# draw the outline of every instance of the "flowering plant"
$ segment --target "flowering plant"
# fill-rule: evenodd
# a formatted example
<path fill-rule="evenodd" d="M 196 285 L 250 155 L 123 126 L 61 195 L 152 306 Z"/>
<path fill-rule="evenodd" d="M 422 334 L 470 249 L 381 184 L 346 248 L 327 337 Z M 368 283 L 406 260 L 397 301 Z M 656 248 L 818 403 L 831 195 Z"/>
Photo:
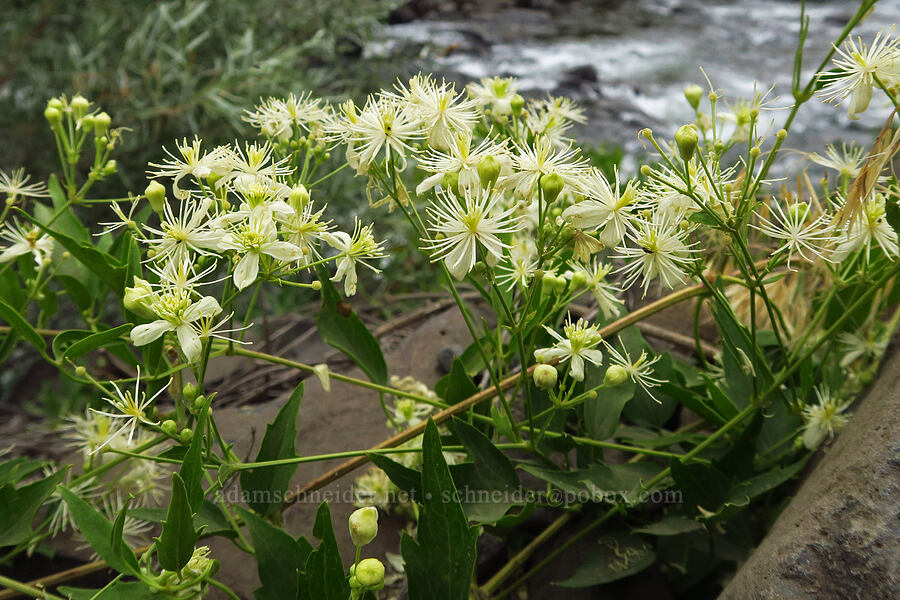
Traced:
<path fill-rule="evenodd" d="M 95 388 L 107 404 L 72 417 L 66 432 L 80 452 L 76 461 L 51 465 L 22 457 L 4 463 L 1 543 L 12 557 L 67 529 L 76 530 L 117 575 L 101 594 L 139 589 L 153 597 L 198 597 L 212 587 L 236 597 L 215 575 L 219 564 L 199 537 L 222 535 L 259 561 L 260 598 L 368 598 L 385 585 L 385 565 L 360 554 L 377 534 L 378 511 L 403 510 L 415 523 L 415 536 L 404 532 L 394 570 L 405 572 L 411 598 L 433 598 L 504 597 L 585 536 L 610 536 L 616 544 L 599 544 L 562 585 L 584 588 L 633 574 L 658 561 L 673 580 L 688 572 L 690 556 L 672 551 L 671 535 L 712 562 L 708 537 L 737 544 L 742 520 L 802 469 L 810 455 L 852 418 L 846 410 L 871 378 L 897 322 L 898 182 L 887 167 L 900 146 L 892 112 L 872 148 L 833 147 L 809 160 L 838 174 L 815 185 L 804 170 L 795 189 L 772 176 L 795 114 L 813 96 L 848 103 L 851 117 L 867 109 L 876 90 L 898 106 L 900 42 L 890 30 L 869 46 L 848 36 L 875 2 L 866 0 L 807 84 L 801 86 L 803 23 L 789 111 L 783 129 L 769 127 L 776 100 L 763 93 L 733 102 L 711 84 L 686 88 L 685 98 L 697 118 L 664 140 L 645 128 L 639 134 L 656 156 L 633 178 L 607 176 L 581 154 L 568 134 L 584 115 L 568 98 L 523 99 L 514 79 L 487 78 L 464 89 L 422 73 L 357 103 L 333 106 L 308 94 L 264 101 L 246 116 L 262 139 L 208 149 L 199 138 L 177 142 L 147 171 L 151 180 L 141 194 L 112 199 L 88 199 L 92 185 L 117 169 L 111 156 L 124 130 L 83 97 L 50 99 L 45 112 L 62 160 L 62 178 L 33 186 L 19 173 L 4 177 L 0 318 L 7 322 L 0 358 L 6 360 L 23 340 L 66 377 Z M 388 252 L 375 224 L 360 222 L 343 232 L 330 221 L 319 184 L 338 172 L 319 173 L 332 153 L 340 153 L 365 186 L 373 210 L 400 212 L 461 313 L 472 340 L 433 389 L 418 381 L 390 376 L 378 342 L 346 302 L 360 289 L 360 267 L 376 273 Z M 387 422 L 399 432 L 380 446 L 336 455 L 298 456 L 293 442 L 304 385 L 300 383 L 269 426 L 254 462 L 239 459 L 215 422 L 216 390 L 208 384 L 208 366 L 224 355 L 266 361 L 316 376 L 327 390 L 333 379 L 380 392 Z M 248 348 L 246 338 L 262 286 L 287 286 L 322 299 L 316 322 L 323 339 L 354 360 L 368 381 Z M 371 461 L 374 466 L 356 481 L 361 506 L 349 522 L 356 555 L 349 567 L 340 556 L 327 503 L 320 507 L 313 531 L 319 546 L 284 533 L 281 514 L 303 496 Z M 535 507 L 563 508 L 547 528 L 519 549 L 512 540 L 506 565 L 475 581 L 476 539 L 485 528 L 507 538 Z M 102 382 L 92 374 L 91 353 L 103 348 L 134 370 L 134 377 Z M 351 460 L 293 491 L 289 485 L 298 463 L 345 457 Z M 647 324 L 646 318 L 692 301 L 693 326 L 682 332 Z M 532 563 L 537 548 L 578 515 L 585 523 L 554 550 Z M 66 302 L 77 309 L 85 328 L 58 332 L 46 328 Z M 81 221 L 105 205 L 117 216 L 95 233 Z M 19 592 L 44 597 L 36 586 L 3 577 L 0 581 Z M 221 492 L 236 481 L 246 502 L 230 504 Z M 630 555 L 626 566 L 609 567 L 613 550 Z M 86 177 L 78 175 L 82 152 L 94 155 Z M 715 347 L 702 334 L 713 323 L 719 334 Z M 493 317 L 478 321 L 473 296 Z M 666 491 L 681 501 L 648 502 Z M 138 541 L 152 528 L 159 528 L 155 541 Z"/>

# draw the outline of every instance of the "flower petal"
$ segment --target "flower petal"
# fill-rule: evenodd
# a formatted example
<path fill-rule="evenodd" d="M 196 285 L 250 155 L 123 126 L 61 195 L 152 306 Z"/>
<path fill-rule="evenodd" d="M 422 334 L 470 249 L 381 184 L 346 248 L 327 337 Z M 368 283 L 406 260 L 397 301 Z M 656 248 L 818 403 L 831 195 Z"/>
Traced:
<path fill-rule="evenodd" d="M 168 321 L 160 319 L 151 323 L 137 326 L 132 329 L 130 336 L 133 343 L 137 346 L 142 346 L 151 343 L 168 331 L 172 331 L 173 327 Z"/>

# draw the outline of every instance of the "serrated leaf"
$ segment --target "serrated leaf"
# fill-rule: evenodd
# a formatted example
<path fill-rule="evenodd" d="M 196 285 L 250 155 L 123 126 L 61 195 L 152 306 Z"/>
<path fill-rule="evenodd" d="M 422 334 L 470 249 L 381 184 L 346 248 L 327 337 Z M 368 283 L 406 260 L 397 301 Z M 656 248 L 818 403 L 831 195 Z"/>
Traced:
<path fill-rule="evenodd" d="M 342 300 L 322 267 L 317 270 L 321 286 L 322 303 L 315 320 L 319 334 L 326 343 L 339 350 L 353 360 L 373 382 L 387 386 L 388 371 L 381 348 L 378 342 L 358 317 L 351 309 L 347 313 L 344 308 L 339 309 Z"/>
<path fill-rule="evenodd" d="M 104 516 L 85 501 L 64 487 L 58 487 L 61 496 L 66 503 L 78 529 L 90 545 L 92 549 L 114 569 L 123 574 L 135 574 L 133 565 L 137 565 L 137 560 L 132 550 L 124 544 L 116 552 L 111 542 L 113 535 L 113 524 Z"/>
<path fill-rule="evenodd" d="M 46 355 L 46 346 L 42 337 L 29 322 L 22 317 L 19 312 L 4 301 L 0 299 L 0 320 L 6 321 L 12 329 L 24 339 L 36 348 L 42 355 Z"/>
<path fill-rule="evenodd" d="M 254 596 L 259 600 L 271 600 L 294 599 L 298 597 L 300 577 L 299 571 L 304 568 L 308 553 L 284 530 L 269 523 L 255 514 L 240 507 L 235 508 L 248 528 L 256 553 L 256 561 L 261 587 L 254 591 Z"/>
<path fill-rule="evenodd" d="M 609 583 L 637 573 L 650 566 L 656 559 L 651 546 L 638 537 L 625 532 L 615 532 L 602 536 L 593 547 L 587 551 L 584 562 L 568 579 L 557 584 L 564 587 L 580 588 Z"/>
<path fill-rule="evenodd" d="M 323 502 L 318 508 L 313 530 L 313 535 L 320 540 L 319 546 L 309 554 L 306 564 L 304 577 L 302 581 L 301 598 L 305 600 L 346 600 L 350 594 L 350 589 L 334 533 L 331 518 L 330 510 L 327 503 Z"/>
<path fill-rule="evenodd" d="M 401 541 L 401 553 L 405 562 L 409 585 L 409 600 L 468 600 L 471 583 L 474 572 L 478 531 L 476 527 L 469 527 L 448 467 L 442 453 L 440 437 L 433 420 L 429 420 L 424 433 L 423 446 L 422 497 L 420 508 L 419 523 L 416 541 L 404 532 Z"/>
<path fill-rule="evenodd" d="M 279 511 L 286 491 L 290 485 L 291 479 L 297 467 L 297 463 L 283 465 L 242 470 L 240 476 L 241 485 L 249 506 L 255 511 L 263 515 L 270 515 Z M 305 385 L 301 382 L 280 410 L 272 423 L 268 425 L 255 462 L 294 458 L 297 433 L 296 423 Z"/>
<path fill-rule="evenodd" d="M 193 526 L 193 517 L 184 482 L 178 473 L 172 473 L 172 493 L 166 519 L 163 523 L 161 535 L 157 539 L 157 558 L 161 567 L 169 571 L 178 572 L 187 564 L 192 555 L 199 536 Z"/>

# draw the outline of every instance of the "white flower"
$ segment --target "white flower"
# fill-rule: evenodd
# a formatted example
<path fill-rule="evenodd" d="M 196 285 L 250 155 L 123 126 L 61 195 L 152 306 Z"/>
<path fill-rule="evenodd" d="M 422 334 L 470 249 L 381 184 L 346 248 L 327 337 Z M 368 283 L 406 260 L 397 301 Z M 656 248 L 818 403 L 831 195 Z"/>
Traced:
<path fill-rule="evenodd" d="M 602 362 L 602 352 L 595 348 L 602 340 L 596 327 L 580 319 L 574 325 L 569 319 L 564 326 L 565 337 L 561 336 L 555 331 L 545 326 L 544 327 L 557 341 L 552 347 L 535 350 L 534 355 L 537 361 L 544 363 L 557 360 L 560 364 L 571 360 L 570 371 L 573 378 L 578 381 L 584 381 L 584 360 L 599 366 Z"/>
<path fill-rule="evenodd" d="M 180 157 L 164 148 L 169 157 L 161 163 L 150 163 L 150 167 L 157 167 L 156 171 L 147 171 L 152 178 L 165 177 L 173 177 L 173 192 L 176 198 L 182 200 L 188 198 L 188 192 L 180 189 L 179 182 L 186 176 L 191 175 L 199 179 L 205 179 L 212 173 L 222 174 L 227 172 L 230 149 L 223 147 L 216 147 L 212 151 L 205 153 L 201 151 L 202 140 L 195 138 L 190 144 L 185 137 L 180 144 L 176 141 L 176 147 Z"/>
<path fill-rule="evenodd" d="M 193 201 L 186 193 L 176 217 L 169 203 L 164 204 L 163 217 L 158 229 L 145 225 L 147 231 L 158 237 L 144 240 L 156 251 L 153 260 L 173 259 L 177 262 L 189 260 L 192 252 L 204 255 L 212 254 L 217 248 L 224 232 L 214 227 L 207 217 L 214 200 L 205 196 L 198 202 Z"/>
<path fill-rule="evenodd" d="M 457 94 L 453 84 L 443 81 L 439 84 L 432 80 L 430 75 L 420 74 L 409 80 L 409 88 L 400 86 L 401 93 L 419 122 L 420 127 L 426 132 L 428 144 L 433 148 L 444 149 L 449 148 L 456 133 L 462 131 L 470 131 L 478 117 L 475 102 L 465 98 L 464 94 Z"/>
<path fill-rule="evenodd" d="M 375 240 L 372 232 L 373 224 L 363 227 L 357 219 L 352 236 L 342 231 L 326 232 L 320 235 L 323 240 L 340 252 L 336 255 L 337 269 L 332 281 L 338 282 L 343 280 L 345 296 L 351 296 L 356 293 L 357 285 L 357 278 L 356 265 L 360 264 L 377 273 L 381 271 L 363 261 L 378 259 L 384 257 L 382 245 Z"/>
<path fill-rule="evenodd" d="M 106 446 L 127 429 L 129 433 L 126 443 L 130 444 L 134 437 L 136 427 L 139 423 L 156 424 L 146 417 L 145 411 L 168 386 L 163 386 L 154 396 L 147 398 L 146 393 L 140 391 L 140 367 L 138 367 L 135 383 L 134 394 L 128 389 L 123 393 L 114 381 L 110 382 L 115 390 L 115 398 L 104 397 L 103 400 L 110 404 L 116 412 L 106 412 L 90 409 L 97 414 L 113 419 L 123 419 L 123 424 L 118 430 L 110 434 L 104 442 L 92 450 L 92 454 Z"/>
<path fill-rule="evenodd" d="M 201 339 L 192 324 L 202 318 L 217 315 L 222 311 L 217 300 L 210 296 L 204 296 L 195 302 L 191 291 L 163 285 L 161 289 L 155 292 L 148 298 L 149 308 L 159 319 L 148 324 L 140 325 L 133 328 L 130 335 L 132 342 L 139 347 L 151 343 L 167 332 L 172 331 L 176 333 L 182 352 L 188 362 L 194 362 L 199 359 L 202 347 Z"/>
<path fill-rule="evenodd" d="M 301 249 L 290 243 L 278 240 L 275 222 L 271 219 L 259 214 L 253 213 L 247 222 L 238 224 L 222 238 L 219 244 L 219 250 L 235 250 L 241 257 L 235 266 L 233 276 L 235 286 L 241 291 L 256 281 L 259 270 L 260 257 L 264 255 L 284 263 L 288 263 L 300 260 L 303 256 Z"/>
<path fill-rule="evenodd" d="M 294 169 L 288 164 L 289 156 L 275 162 L 272 157 L 273 149 L 272 145 L 267 141 L 263 144 L 253 143 L 246 143 L 242 151 L 239 147 L 227 155 L 227 173 L 214 183 L 217 190 L 227 184 L 232 184 L 237 190 L 248 190 L 256 186 L 272 187 L 280 185 L 278 179 L 291 173 Z"/>
<path fill-rule="evenodd" d="M 113 419 L 89 409 L 82 415 L 71 415 L 66 418 L 66 423 L 63 428 L 63 438 L 67 443 L 66 445 L 82 452 L 85 461 L 103 446 L 110 444 L 115 445 L 116 440 L 112 439 L 121 436 L 123 430 L 115 428 Z"/>
<path fill-rule="evenodd" d="M 605 265 L 599 260 L 594 260 L 590 265 L 575 263 L 575 271 L 583 274 L 586 279 L 586 285 L 596 300 L 604 318 L 609 319 L 618 315 L 623 305 L 616 295 L 623 291 L 606 280 L 612 268 L 611 265 Z M 575 272 L 567 272 L 564 277 L 571 279 Z"/>
<path fill-rule="evenodd" d="M 637 247 L 620 246 L 616 249 L 618 258 L 624 259 L 627 263 L 618 270 L 626 274 L 626 279 L 623 284 L 625 288 L 629 287 L 640 277 L 644 278 L 642 286 L 645 295 L 652 280 L 658 277 L 663 285 L 670 288 L 684 280 L 684 271 L 694 260 L 691 254 L 696 251 L 691 244 L 686 243 L 677 225 L 671 223 L 666 216 L 658 213 L 650 220 L 637 220 L 634 229 L 628 231 L 627 236 Z"/>
<path fill-rule="evenodd" d="M 814 256 L 825 259 L 826 246 L 831 243 L 833 239 L 826 229 L 829 218 L 828 214 L 824 212 L 814 219 L 811 216 L 811 208 L 806 203 L 796 203 L 788 207 L 786 213 L 777 200 L 769 204 L 774 209 L 771 214 L 772 221 L 758 214 L 761 225 L 751 225 L 756 229 L 768 236 L 777 240 L 784 240 L 783 244 L 775 250 L 773 254 L 783 251 L 788 251 L 788 268 L 791 269 L 791 263 L 794 253 L 799 254 L 805 261 L 812 262 Z M 805 255 L 804 250 L 808 252 L 813 256 Z"/>
<path fill-rule="evenodd" d="M 330 115 L 327 109 L 320 106 L 321 99 L 313 99 L 310 91 L 298 96 L 291 94 L 286 99 L 269 98 L 261 104 L 256 106 L 254 111 L 246 111 L 246 115 L 241 118 L 268 137 L 282 141 L 289 140 L 294 132 L 294 127 L 306 130 L 328 123 Z"/>
<path fill-rule="evenodd" d="M 324 234 L 328 232 L 331 221 L 323 221 L 321 218 L 327 206 L 315 211 L 312 202 L 307 202 L 303 209 L 287 216 L 279 218 L 281 225 L 281 233 L 287 241 L 300 249 L 302 254 L 298 264 L 305 266 L 311 262 L 309 258 L 319 258 L 315 243 L 322 238 Z"/>
<path fill-rule="evenodd" d="M 534 244 L 530 239 L 522 239 L 512 245 L 509 249 L 509 262 L 499 264 L 496 269 L 504 273 L 497 276 L 497 282 L 506 285 L 507 292 L 511 290 L 517 285 L 527 289 L 528 283 L 532 278 L 537 267 Z"/>
<path fill-rule="evenodd" d="M 416 194 L 420 195 L 438 185 L 445 174 L 450 173 L 458 173 L 458 186 L 461 191 L 467 189 L 475 191 L 482 186 L 477 169 L 480 161 L 487 156 L 492 155 L 500 161 L 502 166 L 507 156 L 506 148 L 488 137 L 472 149 L 472 132 L 468 130 L 456 132 L 445 152 L 431 149 L 423 156 L 418 159 L 419 168 L 435 174 L 424 179 L 416 188 Z"/>
<path fill-rule="evenodd" d="M 392 97 L 384 96 L 376 99 L 370 96 L 364 108 L 352 121 L 348 120 L 346 124 L 349 140 L 354 144 L 360 165 L 368 166 L 375 161 L 382 149 L 386 160 L 390 160 L 392 153 L 403 162 L 407 151 L 412 151 L 411 141 L 421 136 L 416 120 L 406 103 L 402 104 Z"/>
<path fill-rule="evenodd" d="M 127 216 L 122 209 L 119 202 L 112 201 L 109 206 L 119 220 L 107 222 L 99 222 L 98 224 L 104 226 L 104 229 L 100 232 L 93 235 L 98 236 L 103 235 L 124 227 L 128 229 L 137 230 L 138 226 L 133 217 L 134 212 L 138 204 L 136 201 L 132 201 Z"/>
<path fill-rule="evenodd" d="M 466 189 L 462 206 L 453 194 L 446 192 L 440 193 L 436 202 L 427 208 L 431 221 L 431 229 L 440 239 L 422 240 L 430 244 L 426 248 L 433 252 L 432 261 L 443 259 L 450 273 L 457 279 L 462 279 L 469 272 L 476 262 L 476 249 L 480 243 L 488 253 L 498 260 L 502 258 L 503 248 L 508 247 L 497 236 L 503 234 L 517 232 L 520 228 L 519 219 L 512 216 L 514 209 L 509 209 L 498 214 L 492 215 L 501 199 L 501 195 L 490 190 L 480 190 L 474 193 Z"/>
<path fill-rule="evenodd" d="M 895 258 L 900 256 L 900 249 L 897 234 L 886 220 L 885 198 L 880 194 L 874 193 L 862 204 L 862 208 L 854 217 L 841 233 L 835 235 L 837 244 L 831 257 L 835 261 L 842 261 L 855 251 L 864 247 L 867 259 L 870 255 L 872 245 L 875 241 L 887 255 Z"/>
<path fill-rule="evenodd" d="M 0 251 L 0 263 L 10 262 L 19 256 L 31 253 L 35 261 L 36 265 L 40 266 L 44 260 L 52 256 L 53 246 L 53 241 L 48 235 L 42 234 L 37 227 L 26 228 L 16 221 L 6 225 L 0 233 L 0 237 L 11 244 Z"/>
<path fill-rule="evenodd" d="M 0 168 L 0 193 L 4 193 L 8 196 L 8 200 L 15 200 L 19 197 L 32 197 L 36 198 L 49 197 L 46 186 L 43 182 L 39 182 L 32 184 L 27 184 L 31 176 L 26 175 L 24 169 L 19 169 L 12 171 L 11 175 L 8 175 Z"/>
<path fill-rule="evenodd" d="M 806 422 L 803 437 L 803 442 L 807 449 L 814 450 L 819 447 L 826 437 L 830 439 L 848 423 L 848 417 L 842 414 L 849 405 L 849 402 L 842 402 L 837 398 L 826 388 L 814 388 L 819 403 L 806 406 L 803 410 L 803 417 Z"/>
<path fill-rule="evenodd" d="M 631 218 L 630 211 L 636 200 L 635 184 L 631 181 L 627 182 L 623 191 L 619 192 L 620 185 L 617 170 L 615 174 L 615 182 L 612 187 L 600 170 L 592 169 L 590 173 L 583 178 L 579 190 L 586 199 L 566 208 L 562 214 L 562 218 L 575 228 L 598 230 L 600 234 L 600 240 L 606 247 L 614 247 L 621 244 Z"/>
<path fill-rule="evenodd" d="M 815 153 L 810 154 L 809 158 L 812 162 L 837 171 L 842 178 L 850 179 L 854 179 L 858 176 L 861 166 L 865 159 L 865 148 L 845 143 L 843 144 L 840 151 L 833 145 L 826 146 L 825 157 Z"/>
<path fill-rule="evenodd" d="M 852 363 L 861 358 L 870 358 L 874 360 L 880 359 L 888 345 L 888 341 L 883 339 L 878 338 L 873 328 L 869 328 L 865 333 L 855 332 L 843 332 L 838 336 L 838 340 L 844 348 L 844 354 L 841 360 L 841 366 L 845 368 L 849 367 Z"/>
<path fill-rule="evenodd" d="M 535 140 L 533 144 L 515 145 L 517 153 L 512 154 L 513 167 L 515 172 L 506 179 L 506 185 L 514 187 L 517 194 L 526 198 L 531 198 L 541 177 L 545 175 L 556 174 L 569 186 L 577 187 L 581 178 L 588 173 L 588 167 L 586 161 L 578 158 L 579 150 L 574 148 L 556 149 L 548 137 L 540 137 Z"/>
<path fill-rule="evenodd" d="M 900 40 L 892 37 L 894 29 L 892 26 L 887 32 L 883 31 L 879 32 L 871 45 L 867 47 L 860 38 L 849 38 L 842 47 L 836 49 L 836 55 L 833 61 L 837 69 L 837 74 L 826 71 L 817 75 L 825 84 L 819 93 L 824 101 L 829 101 L 839 104 L 849 97 L 848 116 L 852 119 L 858 119 L 858 114 L 866 110 L 871 100 L 876 76 L 888 89 L 900 82 Z"/>
<path fill-rule="evenodd" d="M 623 346 L 623 353 L 620 354 L 611 344 L 605 344 L 610 355 L 611 363 L 623 368 L 631 380 L 638 385 L 656 402 L 661 402 L 652 394 L 651 389 L 665 383 L 665 380 L 659 379 L 652 376 L 653 371 L 652 366 L 659 360 L 660 356 L 649 359 L 646 351 L 642 350 L 640 355 L 637 360 L 633 360 L 627 350 Z"/>
<path fill-rule="evenodd" d="M 492 78 L 482 78 L 479 83 L 469 83 L 468 90 L 470 95 L 479 106 L 491 105 L 493 114 L 500 116 L 511 114 L 511 101 L 518 91 L 518 81 L 514 78 L 506 78 L 494 77 Z"/>

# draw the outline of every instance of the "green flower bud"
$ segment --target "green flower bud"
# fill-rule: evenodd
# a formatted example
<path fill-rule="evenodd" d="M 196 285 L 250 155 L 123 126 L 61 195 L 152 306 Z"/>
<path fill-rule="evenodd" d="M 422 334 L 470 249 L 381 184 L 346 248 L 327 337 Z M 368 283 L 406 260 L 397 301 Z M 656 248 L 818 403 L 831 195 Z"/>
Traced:
<path fill-rule="evenodd" d="M 102 176 L 108 176 L 113 174 L 117 172 L 117 164 L 115 160 L 109 160 L 104 166 L 101 171 Z"/>
<path fill-rule="evenodd" d="M 776 139 L 779 141 L 783 141 L 787 136 L 787 132 L 786 130 L 782 128 L 777 131 L 775 135 L 776 135 Z"/>
<path fill-rule="evenodd" d="M 794 204 L 789 207 L 788 213 L 792 221 L 802 223 L 808 214 L 809 206 L 806 202 L 800 202 Z"/>
<path fill-rule="evenodd" d="M 218 180 L 222 178 L 222 175 L 213 171 L 211 171 L 207 174 L 206 179 L 207 183 L 211 186 L 215 186 L 215 184 Z"/>
<path fill-rule="evenodd" d="M 554 202 L 561 192 L 564 186 L 564 183 L 562 179 L 558 174 L 553 173 L 551 174 L 542 176 L 540 180 L 540 184 L 544 200 L 547 205 Z"/>
<path fill-rule="evenodd" d="M 153 319 L 157 318 L 156 314 L 150 309 L 150 301 L 152 297 L 152 290 L 148 282 L 142 279 L 135 277 L 135 286 L 126 288 L 123 299 L 123 306 L 129 311 L 141 317 L 148 319 Z"/>
<path fill-rule="evenodd" d="M 108 145 L 109 141 L 108 137 L 104 135 L 104 136 L 95 137 L 95 145 L 100 151 L 104 151 Z"/>
<path fill-rule="evenodd" d="M 525 99 L 519 94 L 515 94 L 510 100 L 510 106 L 512 114 L 517 117 L 521 114 L 525 103 Z"/>
<path fill-rule="evenodd" d="M 182 391 L 182 397 L 186 403 L 192 403 L 197 396 L 198 391 L 195 385 L 189 382 L 183 386 Z"/>
<path fill-rule="evenodd" d="M 543 390 L 551 390 L 556 386 L 558 374 L 556 368 L 550 365 L 544 364 L 540 364 L 533 370 L 533 381 L 537 387 Z"/>
<path fill-rule="evenodd" d="M 185 444 L 189 444 L 193 437 L 193 433 L 192 429 L 188 428 L 184 428 L 180 433 L 179 437 L 181 441 Z"/>
<path fill-rule="evenodd" d="M 165 421 L 161 424 L 161 428 L 167 435 L 174 436 L 177 431 L 177 423 L 173 420 L 170 419 Z"/>
<path fill-rule="evenodd" d="M 696 127 L 692 124 L 680 126 L 675 134 L 675 141 L 681 157 L 683 161 L 687 162 L 692 158 L 696 150 L 699 139 Z"/>
<path fill-rule="evenodd" d="M 55 110 L 62 111 L 64 108 L 64 104 L 60 98 L 52 98 L 48 100 L 47 107 L 57 109 Z"/>
<path fill-rule="evenodd" d="M 93 116 L 93 123 L 95 136 L 103 136 L 108 130 L 111 123 L 111 117 L 105 112 L 101 112 Z"/>
<path fill-rule="evenodd" d="M 49 106 L 44 110 L 44 115 L 45 119 L 49 122 L 52 128 L 55 128 L 61 124 L 62 115 L 59 109 Z"/>
<path fill-rule="evenodd" d="M 371 542 L 376 536 L 378 531 L 378 510 L 374 507 L 364 507 L 353 512 L 350 516 L 348 522 L 351 538 L 355 546 L 359 548 L 364 546 Z"/>
<path fill-rule="evenodd" d="M 587 277 L 585 273 L 581 271 L 578 271 L 573 274 L 571 279 L 571 283 L 574 289 L 581 289 L 586 285 L 587 281 Z"/>
<path fill-rule="evenodd" d="M 648 165 L 642 165 L 640 171 L 643 176 L 649 176 L 652 172 L 652 168 Z"/>
<path fill-rule="evenodd" d="M 90 115 L 86 115 L 81 121 L 81 127 L 85 132 L 90 131 L 94 128 L 95 120 L 94 116 Z"/>
<path fill-rule="evenodd" d="M 684 88 L 684 95 L 690 105 L 693 109 L 697 110 L 699 104 L 704 92 L 703 88 L 695 84 L 691 84 Z"/>
<path fill-rule="evenodd" d="M 761 150 L 759 146 L 755 146 L 750 149 L 750 156 L 754 158 L 756 158 L 761 154 Z"/>
<path fill-rule="evenodd" d="M 604 377 L 604 385 L 611 386 L 617 386 L 621 385 L 627 381 L 629 377 L 625 368 L 619 365 L 611 365 L 607 370 Z"/>
<path fill-rule="evenodd" d="M 354 575 L 359 585 L 367 590 L 375 591 L 380 590 L 384 587 L 385 568 L 379 559 L 372 558 L 368 558 L 360 561 L 355 570 Z"/>
<path fill-rule="evenodd" d="M 501 172 L 501 165 L 498 159 L 491 155 L 487 155 L 479 161 L 477 168 L 480 181 L 483 188 L 488 189 L 492 187 L 496 182 Z"/>
<path fill-rule="evenodd" d="M 69 106 L 72 108 L 73 114 L 76 120 L 81 119 L 87 112 L 90 106 L 90 102 L 79 94 L 72 98 Z"/>
<path fill-rule="evenodd" d="M 166 190 L 164 186 L 153 179 L 145 189 L 144 193 L 154 212 L 161 214 L 166 202 Z"/>
<path fill-rule="evenodd" d="M 83 366 L 77 366 L 75 369 L 75 375 L 79 377 L 83 377 L 85 376 L 87 372 L 85 367 Z"/>
<path fill-rule="evenodd" d="M 192 408 L 195 413 L 199 413 L 207 401 L 207 397 L 201 394 L 195 397 L 192 402 Z"/>
<path fill-rule="evenodd" d="M 289 194 L 289 202 L 291 206 L 297 213 L 301 213 L 310 199 L 310 195 L 306 188 L 301 184 L 299 184 L 292 188 Z"/>
<path fill-rule="evenodd" d="M 459 191 L 458 187 L 459 183 L 459 174 L 455 172 L 445 173 L 441 180 L 441 186 L 446 190 L 453 193 L 454 195 L 458 195 Z"/>

